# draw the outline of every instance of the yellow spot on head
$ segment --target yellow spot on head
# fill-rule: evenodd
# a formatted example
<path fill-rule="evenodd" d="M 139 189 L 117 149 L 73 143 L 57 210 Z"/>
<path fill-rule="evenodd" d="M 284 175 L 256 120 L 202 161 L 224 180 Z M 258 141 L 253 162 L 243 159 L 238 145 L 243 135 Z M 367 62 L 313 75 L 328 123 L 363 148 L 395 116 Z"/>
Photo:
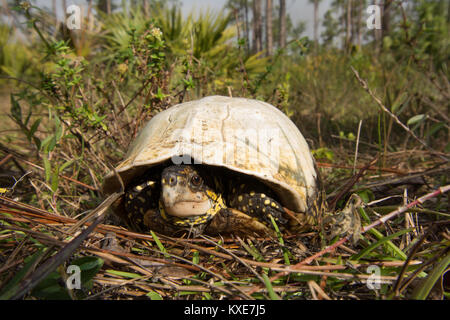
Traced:
<path fill-rule="evenodd" d="M 266 208 L 263 208 L 262 211 L 264 214 L 266 212 Z"/>
<path fill-rule="evenodd" d="M 264 205 L 270 205 L 270 199 L 269 201 L 268 199 L 264 201 Z"/>
<path fill-rule="evenodd" d="M 241 202 L 243 201 L 243 196 L 241 195 L 239 196 L 238 197 L 238 201 Z"/>
<path fill-rule="evenodd" d="M 207 195 L 212 199 L 215 201 L 216 201 L 218 197 L 217 194 L 210 190 L 206 190 Z"/>
<path fill-rule="evenodd" d="M 166 179 L 164 177 L 162 180 L 162 184 L 166 184 Z"/>
<path fill-rule="evenodd" d="M 263 192 L 260 196 L 261 198 L 265 198 L 266 196 Z"/>
<path fill-rule="evenodd" d="M 254 190 L 253 192 L 252 190 L 250 193 L 250 196 L 254 196 L 255 194 Z"/>
<path fill-rule="evenodd" d="M 274 202 L 272 202 L 271 205 L 273 207 L 278 208 L 278 205 Z"/>

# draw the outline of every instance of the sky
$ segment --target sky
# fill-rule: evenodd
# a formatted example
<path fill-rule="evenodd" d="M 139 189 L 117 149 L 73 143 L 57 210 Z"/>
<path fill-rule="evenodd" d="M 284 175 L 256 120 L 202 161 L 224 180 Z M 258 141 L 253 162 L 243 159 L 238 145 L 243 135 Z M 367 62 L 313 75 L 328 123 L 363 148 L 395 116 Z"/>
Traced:
<path fill-rule="evenodd" d="M 286 12 L 290 15 L 295 27 L 299 21 L 306 21 L 306 26 L 305 34 L 313 39 L 314 8 L 312 3 L 308 0 L 286 0 Z M 200 10 L 210 8 L 217 11 L 221 10 L 227 1 L 225 0 L 181 0 L 184 12 L 189 12 L 192 10 Z M 323 16 L 330 6 L 332 0 L 322 0 L 319 6 L 319 18 Z M 274 7 L 278 5 L 278 0 L 272 0 Z M 319 34 L 320 36 L 321 29 L 319 29 Z"/>
<path fill-rule="evenodd" d="M 286 0 L 287 14 L 289 14 L 295 26 L 300 21 L 304 21 L 306 24 L 305 36 L 313 37 L 313 31 L 314 11 L 313 4 L 308 0 Z M 214 11 L 220 11 L 224 6 L 227 1 L 225 0 L 180 0 L 183 12 L 186 15 L 194 10 L 195 11 L 206 10 L 209 8 Z M 332 0 L 321 0 L 319 8 L 319 18 L 321 18 L 329 7 Z M 52 0 L 38 0 L 35 2 L 39 7 L 42 6 L 51 7 Z M 87 1 L 85 0 L 66 0 L 68 6 L 72 4 L 77 4 L 86 5 Z M 273 0 L 274 7 L 278 5 L 278 0 Z M 61 6 L 61 1 L 57 0 L 58 5 Z M 319 29 L 319 34 L 320 36 L 321 29 Z M 320 26 L 323 23 L 319 22 Z"/>

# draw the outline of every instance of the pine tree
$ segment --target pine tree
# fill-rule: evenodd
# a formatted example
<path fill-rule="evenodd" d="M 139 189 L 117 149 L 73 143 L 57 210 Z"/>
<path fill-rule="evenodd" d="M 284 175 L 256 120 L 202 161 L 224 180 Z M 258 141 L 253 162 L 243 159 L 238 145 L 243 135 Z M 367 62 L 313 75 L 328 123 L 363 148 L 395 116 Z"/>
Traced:
<path fill-rule="evenodd" d="M 272 33 L 273 29 L 272 24 L 272 0 L 266 0 L 266 55 L 270 57 L 273 53 L 273 37 Z"/>
<path fill-rule="evenodd" d="M 286 26 L 286 1 L 284 0 L 280 0 L 279 5 L 280 5 L 279 12 L 279 47 L 282 48 L 286 46 L 287 37 Z"/>
<path fill-rule="evenodd" d="M 261 0 L 253 0 L 253 52 L 259 52 L 263 49 L 262 42 L 262 13 Z"/>

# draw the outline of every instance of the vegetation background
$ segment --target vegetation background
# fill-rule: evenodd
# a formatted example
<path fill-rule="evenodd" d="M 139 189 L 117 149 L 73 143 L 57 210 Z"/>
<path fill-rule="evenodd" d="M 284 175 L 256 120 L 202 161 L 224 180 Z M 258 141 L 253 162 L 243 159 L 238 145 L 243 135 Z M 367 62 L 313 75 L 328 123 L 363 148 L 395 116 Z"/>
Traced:
<path fill-rule="evenodd" d="M 360 192 L 367 202 L 386 197 L 397 197 L 397 201 L 389 200 L 385 206 L 402 204 L 437 187 L 448 184 L 450 91 L 449 50 L 450 2 L 443 0 L 379 0 L 381 29 L 367 28 L 368 7 L 374 1 L 334 0 L 323 17 L 318 16 L 321 0 L 307 1 L 314 9 L 313 37 L 305 36 L 305 22 L 293 23 L 294 12 L 286 12 L 286 0 L 228 0 L 223 10 L 216 12 L 204 10 L 183 15 L 180 1 L 145 0 L 139 1 L 90 0 L 83 4 L 79 29 L 67 28 L 73 12 L 63 17 L 57 15 L 59 5 L 66 13 L 71 4 L 67 1 L 52 1 L 46 9 L 34 2 L 2 0 L 0 15 L 0 192 L 3 203 L 8 199 L 68 218 L 78 218 L 96 207 L 103 199 L 100 190 L 103 177 L 124 156 L 128 146 L 144 123 L 158 112 L 174 104 L 210 95 L 240 96 L 263 100 L 278 107 L 294 121 L 307 139 L 323 173 L 329 199 L 334 200 L 347 181 L 354 183 L 344 191 Z M 435 255 L 448 258 L 449 235 L 444 223 L 434 239 L 428 241 L 436 246 L 418 249 L 414 247 L 430 227 L 419 228 L 418 222 L 408 226 L 404 215 L 398 223 L 403 227 L 366 240 L 360 249 L 374 246 L 371 259 L 405 261 L 419 252 L 429 268 L 442 267 Z M 52 250 L 24 230 L 11 231 L 11 227 L 0 232 L 0 293 L 4 296 L 31 274 L 39 263 L 52 255 Z M 428 209 L 427 219 L 448 221 L 448 196 L 442 194 Z M 300 278 L 299 283 L 308 284 L 308 293 L 299 293 L 298 287 L 275 290 L 265 282 L 265 290 L 285 297 L 317 297 L 309 279 Z M 366 294 L 365 298 L 410 297 L 412 293 L 390 283 L 377 293 Z M 91 264 L 90 288 L 99 293 L 106 283 L 91 280 L 103 264 L 80 255 Z M 77 297 L 60 288 L 50 295 L 43 286 L 29 297 Z M 188 293 L 175 296 L 211 298 L 214 290 L 193 292 Z M 9 218 L 4 223 L 31 229 L 26 221 Z M 394 179 L 418 172 L 427 172 L 429 179 L 425 181 L 423 173 L 398 183 Z M 153 288 L 145 293 L 152 297 L 175 297 Z M 401 275 L 401 265 L 383 271 Z M 387 236 L 402 231 L 395 245 Z M 413 269 L 418 277 L 426 278 L 425 269 Z M 447 263 L 432 285 L 443 279 Z M 130 295 L 117 289 L 114 297 Z M 439 297 L 448 296 L 448 289 L 442 288 Z M 115 272 L 118 279 L 132 276 Z M 333 204 L 341 207 L 345 197 Z M 420 296 L 430 297 L 431 288 Z M 346 287 L 332 281 L 331 286 Z M 19 242 L 22 249 L 13 250 Z M 30 262 L 25 256 L 37 258 Z"/>

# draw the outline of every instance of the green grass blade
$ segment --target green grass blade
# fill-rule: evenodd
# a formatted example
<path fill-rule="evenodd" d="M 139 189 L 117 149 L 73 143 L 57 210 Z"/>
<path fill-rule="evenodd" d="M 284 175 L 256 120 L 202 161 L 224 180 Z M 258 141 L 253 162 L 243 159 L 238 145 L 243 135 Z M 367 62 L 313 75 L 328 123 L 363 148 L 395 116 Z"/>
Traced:
<path fill-rule="evenodd" d="M 163 299 L 160 294 L 154 291 L 149 291 L 146 295 L 152 300 L 163 300 Z"/>
<path fill-rule="evenodd" d="M 286 248 L 284 244 L 284 240 L 280 231 L 274 219 L 270 214 L 269 217 L 274 228 L 279 242 L 281 246 L 283 253 L 284 260 L 286 265 L 290 265 L 289 255 L 289 251 Z"/>
<path fill-rule="evenodd" d="M 416 287 L 413 292 L 411 298 L 417 300 L 425 300 L 429 294 L 431 290 L 447 268 L 450 263 L 450 252 L 447 253 L 434 268 L 429 274 L 427 278 L 425 278 L 421 284 Z"/>
<path fill-rule="evenodd" d="M 410 229 L 405 229 L 383 238 L 364 249 L 357 254 L 351 257 L 350 260 L 358 260 L 378 247 L 384 243 L 385 243 L 393 239 L 411 231 L 412 231 L 412 228 L 408 228 Z M 406 259 L 406 255 L 405 258 L 403 259 Z"/>
<path fill-rule="evenodd" d="M 268 292 L 270 299 L 275 300 L 281 300 L 281 298 L 277 295 L 273 289 L 273 287 L 270 281 L 270 280 L 266 274 L 262 274 L 263 280 L 264 278 L 264 283 Z"/>
<path fill-rule="evenodd" d="M 110 269 L 109 269 L 105 271 L 107 273 L 122 277 L 134 279 L 141 278 L 142 276 L 138 274 L 134 273 L 127 272 L 114 270 Z"/>
<path fill-rule="evenodd" d="M 40 256 L 45 253 L 46 248 L 42 248 L 33 254 L 33 255 L 30 259 L 24 266 L 8 283 L 3 289 L 1 293 L 0 294 L 0 300 L 7 300 L 11 298 L 16 292 L 17 291 L 16 287 L 23 279 L 27 274 L 29 270 Z"/>
<path fill-rule="evenodd" d="M 389 240 L 390 241 L 386 241 L 386 245 L 393 250 L 396 255 L 403 260 L 405 260 L 407 259 L 407 255 L 391 241 Z M 383 239 L 384 236 L 379 231 L 375 229 L 371 229 L 369 232 L 373 235 L 378 239 Z"/>
<path fill-rule="evenodd" d="M 151 230 L 150 231 L 152 236 L 159 250 L 163 253 L 166 258 L 168 258 L 171 256 L 167 254 L 167 251 L 155 233 Z"/>
<path fill-rule="evenodd" d="M 251 254 L 256 261 L 264 262 L 265 261 L 263 256 L 253 245 L 251 246 L 248 245 L 242 241 L 241 240 L 241 244 L 248 253 Z"/>

